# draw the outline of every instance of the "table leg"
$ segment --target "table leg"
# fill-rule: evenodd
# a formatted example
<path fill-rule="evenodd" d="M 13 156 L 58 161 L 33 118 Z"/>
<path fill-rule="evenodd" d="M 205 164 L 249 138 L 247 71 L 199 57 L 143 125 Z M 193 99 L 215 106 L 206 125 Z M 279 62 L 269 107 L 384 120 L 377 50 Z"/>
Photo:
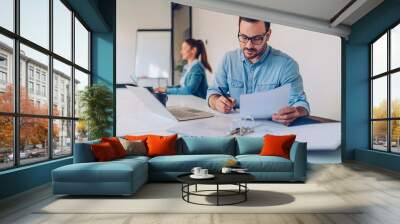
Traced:
<path fill-rule="evenodd" d="M 198 191 L 197 184 L 195 184 L 195 192 L 197 192 Z"/>
<path fill-rule="evenodd" d="M 188 184 L 187 187 L 187 192 L 188 190 L 187 197 L 187 201 L 190 202 L 189 198 L 190 192 L 190 184 Z"/>
<path fill-rule="evenodd" d="M 219 206 L 219 184 L 217 184 L 217 206 Z"/>
<path fill-rule="evenodd" d="M 248 193 L 247 185 L 247 181 L 245 184 L 245 201 L 247 201 L 247 191 Z"/>

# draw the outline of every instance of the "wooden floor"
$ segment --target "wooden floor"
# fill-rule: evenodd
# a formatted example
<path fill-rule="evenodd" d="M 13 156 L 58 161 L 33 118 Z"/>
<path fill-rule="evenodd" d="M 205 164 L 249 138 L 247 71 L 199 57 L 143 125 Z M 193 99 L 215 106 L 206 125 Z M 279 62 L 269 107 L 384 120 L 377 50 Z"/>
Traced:
<path fill-rule="evenodd" d="M 400 174 L 391 172 L 357 163 L 345 163 L 347 164 L 327 165 L 310 165 L 308 182 L 319 184 L 349 202 L 354 201 L 366 204 L 361 213 L 353 214 L 235 214 L 123 214 L 34 214 L 35 209 L 55 199 L 51 193 L 49 186 L 44 186 L 13 198 L 0 202 L 0 223 L 5 223 L 9 224 L 14 223 L 42 224 L 59 223 L 80 223 L 131 224 L 155 224 L 159 223 L 166 224 L 178 224 L 182 223 L 197 224 L 212 224 L 227 223 L 232 224 L 243 223 L 247 224 L 260 223 L 302 223 L 306 224 L 319 223 L 359 223 L 400 224 Z"/>

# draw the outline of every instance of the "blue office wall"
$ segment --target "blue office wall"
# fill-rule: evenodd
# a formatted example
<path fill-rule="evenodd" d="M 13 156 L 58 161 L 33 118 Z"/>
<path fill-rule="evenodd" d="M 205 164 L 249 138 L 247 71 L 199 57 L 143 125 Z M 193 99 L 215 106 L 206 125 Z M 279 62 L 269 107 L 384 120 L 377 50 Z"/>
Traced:
<path fill-rule="evenodd" d="M 387 154 L 383 155 L 379 152 L 369 150 L 369 107 L 370 103 L 369 92 L 369 77 L 370 73 L 369 66 L 369 44 L 378 36 L 394 24 L 400 21 L 400 0 L 386 0 L 352 26 L 351 34 L 348 40 L 344 42 L 345 57 L 344 61 L 345 65 L 345 76 L 343 94 L 345 94 L 345 98 L 343 114 L 344 118 L 343 139 L 344 140 L 343 159 L 351 160 L 355 159 L 360 161 L 390 169 L 397 169 L 399 165 L 392 162 L 394 161 L 400 164 L 399 157 L 394 156 L 389 159 Z"/>
<path fill-rule="evenodd" d="M 77 0 L 66 0 L 80 16 L 89 27 L 92 32 L 92 36 L 91 40 L 92 46 L 91 57 L 92 83 L 102 83 L 108 86 L 114 93 L 115 87 L 115 8 L 115 0 L 91 0 L 87 1 Z M 0 199 L 19 193 L 44 184 L 51 181 L 51 171 L 56 168 L 62 166 L 72 163 L 72 157 L 45 162 L 0 172 Z M 116 128 L 110 127 L 110 133 L 114 132 Z M 115 121 L 115 112 L 114 115 L 112 119 Z"/>

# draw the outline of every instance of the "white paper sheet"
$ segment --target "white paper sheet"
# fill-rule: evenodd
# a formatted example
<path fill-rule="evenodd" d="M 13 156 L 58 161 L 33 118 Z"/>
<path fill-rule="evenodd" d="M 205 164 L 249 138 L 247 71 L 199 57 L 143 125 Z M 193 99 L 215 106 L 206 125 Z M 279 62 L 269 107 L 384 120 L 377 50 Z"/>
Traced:
<path fill-rule="evenodd" d="M 240 96 L 240 117 L 244 118 L 249 117 L 256 119 L 260 119 L 271 118 L 273 114 L 277 112 L 281 108 L 288 106 L 288 102 L 290 89 L 290 85 L 286 85 L 269 91 L 249 94 L 244 94 Z"/>

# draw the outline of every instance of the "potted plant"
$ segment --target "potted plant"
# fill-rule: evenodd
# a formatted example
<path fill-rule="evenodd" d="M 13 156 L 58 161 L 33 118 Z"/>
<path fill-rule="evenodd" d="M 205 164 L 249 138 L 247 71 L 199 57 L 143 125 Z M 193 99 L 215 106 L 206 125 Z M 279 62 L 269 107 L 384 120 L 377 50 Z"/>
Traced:
<path fill-rule="evenodd" d="M 113 97 L 112 93 L 106 85 L 96 84 L 89 87 L 87 87 L 79 94 L 80 96 L 79 106 L 80 106 L 82 110 L 81 119 L 84 121 L 79 124 L 84 124 L 87 128 L 88 136 L 89 140 L 97 139 L 103 137 L 110 136 L 108 130 L 112 125 L 113 103 Z"/>

